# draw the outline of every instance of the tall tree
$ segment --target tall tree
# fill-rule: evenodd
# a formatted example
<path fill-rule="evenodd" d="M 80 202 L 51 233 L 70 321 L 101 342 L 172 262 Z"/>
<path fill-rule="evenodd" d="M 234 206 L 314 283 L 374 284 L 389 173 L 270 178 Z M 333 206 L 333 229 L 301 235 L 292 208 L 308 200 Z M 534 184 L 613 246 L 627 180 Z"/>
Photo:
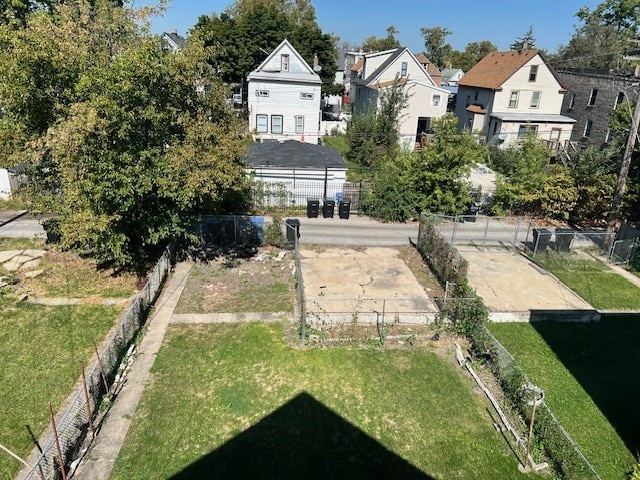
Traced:
<path fill-rule="evenodd" d="M 531 25 L 522 37 L 516 38 L 514 42 L 510 45 L 510 49 L 513 50 L 519 51 L 523 50 L 526 45 L 526 49 L 535 49 L 536 40 L 534 34 L 533 26 Z"/>
<path fill-rule="evenodd" d="M 568 44 L 558 47 L 558 54 L 553 61 L 556 66 L 562 68 L 584 68 L 619 71 L 626 71 L 629 67 L 629 63 L 622 58 L 624 51 L 631 47 L 629 40 L 637 37 L 639 33 L 640 21 L 640 8 L 636 0 L 605 0 L 592 10 L 585 6 L 580 9 L 575 15 L 578 19 L 578 23 L 574 28 L 574 32 Z"/>
<path fill-rule="evenodd" d="M 449 28 L 436 26 L 438 27 L 423 27 L 419 29 L 424 39 L 425 51 L 425 55 L 436 65 L 441 69 L 446 67 L 450 61 L 453 51 L 453 49 L 450 44 L 446 42 L 446 37 L 453 33 Z"/>
<path fill-rule="evenodd" d="M 337 37 L 322 32 L 318 25 L 313 7 L 308 0 L 285 1 L 257 0 L 238 0 L 220 15 L 201 16 L 192 30 L 192 36 L 201 39 L 210 50 L 209 62 L 227 83 L 242 83 L 251 71 L 257 67 L 281 41 L 287 38 L 309 64 L 313 63 L 314 55 L 317 55 L 322 69 L 319 74 L 323 82 L 323 93 L 333 93 L 341 87 L 333 85 L 337 68 Z"/>
<path fill-rule="evenodd" d="M 55 5 L 52 16 L 43 11 L 29 14 L 24 30 L 9 33 L 0 26 L 0 39 L 7 48 L 0 51 L 0 91 L 5 109 L 0 132 L 9 141 L 0 149 L 4 162 L 21 157 L 29 163 L 28 199 L 35 211 L 55 213 L 64 246 L 90 253 L 103 263 L 141 271 L 157 249 L 170 240 L 187 234 L 190 213 L 206 208 L 214 212 L 229 209 L 224 201 L 244 190 L 242 162 L 243 140 L 238 120 L 226 103 L 227 93 L 213 71 L 205 62 L 205 50 L 199 42 L 190 42 L 182 54 L 175 55 L 162 50 L 160 38 L 147 36 L 140 29 L 135 12 L 116 6 L 108 0 L 77 1 L 72 4 Z M 11 146 L 22 149 L 22 155 L 16 155 Z"/>
<path fill-rule="evenodd" d="M 476 42 L 472 42 L 466 45 L 465 50 L 463 51 L 454 50 L 451 55 L 451 61 L 452 67 L 461 69 L 466 72 L 470 69 L 489 53 L 497 50 L 497 47 L 493 43 L 487 40 Z"/>
<path fill-rule="evenodd" d="M 361 49 L 365 52 L 373 52 L 389 50 L 399 48 L 400 44 L 396 37 L 398 30 L 394 26 L 390 26 L 386 29 L 387 37 L 381 38 L 374 36 L 369 37 L 362 42 Z"/>

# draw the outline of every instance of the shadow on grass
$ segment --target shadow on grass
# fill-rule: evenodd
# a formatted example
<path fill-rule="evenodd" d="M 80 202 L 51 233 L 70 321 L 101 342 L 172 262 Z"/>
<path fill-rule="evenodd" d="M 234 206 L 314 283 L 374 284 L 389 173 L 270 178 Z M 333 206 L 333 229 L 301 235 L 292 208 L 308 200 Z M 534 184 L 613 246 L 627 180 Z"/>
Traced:
<path fill-rule="evenodd" d="M 533 326 L 606 417 L 630 451 L 635 455 L 640 451 L 640 369 L 638 365 L 638 350 L 640 346 L 640 314 L 602 314 L 601 322 L 591 323 L 564 323 L 542 322 L 532 323 Z"/>
<path fill-rule="evenodd" d="M 259 478 L 264 479 L 298 478 L 311 479 L 352 478 L 417 479 L 428 480 L 432 478 L 392 452 L 306 393 L 301 393 L 248 429 L 172 477 L 173 480 L 186 480 L 206 478 L 227 479 Z"/>

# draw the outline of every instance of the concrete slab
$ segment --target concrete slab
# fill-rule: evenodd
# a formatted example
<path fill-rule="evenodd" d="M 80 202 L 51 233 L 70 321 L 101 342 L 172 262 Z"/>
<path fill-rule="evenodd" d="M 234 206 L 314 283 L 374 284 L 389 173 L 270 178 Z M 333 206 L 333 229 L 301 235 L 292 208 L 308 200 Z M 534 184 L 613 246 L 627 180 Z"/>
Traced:
<path fill-rule="evenodd" d="M 2 263 L 6 262 L 16 256 L 21 254 L 23 250 L 3 250 L 5 251 L 0 251 L 0 263 Z"/>
<path fill-rule="evenodd" d="M 415 323 L 428 323 L 434 320 L 438 309 L 408 268 L 399 257 L 397 249 L 376 247 L 362 250 L 332 248 L 319 252 L 306 249 L 301 251 L 307 315 L 308 322 L 327 324 L 351 322 L 355 320 L 361 323 L 375 323 L 383 314 L 386 322 Z"/>
<path fill-rule="evenodd" d="M 537 321 L 553 319 L 563 321 L 593 321 L 600 317 L 593 307 L 561 283 L 552 275 L 542 269 L 519 253 L 510 253 L 503 250 L 495 251 L 490 250 L 482 251 L 471 248 L 458 247 L 458 252 L 469 262 L 468 278 L 471 285 L 482 299 L 490 312 L 490 319 L 494 321 Z"/>

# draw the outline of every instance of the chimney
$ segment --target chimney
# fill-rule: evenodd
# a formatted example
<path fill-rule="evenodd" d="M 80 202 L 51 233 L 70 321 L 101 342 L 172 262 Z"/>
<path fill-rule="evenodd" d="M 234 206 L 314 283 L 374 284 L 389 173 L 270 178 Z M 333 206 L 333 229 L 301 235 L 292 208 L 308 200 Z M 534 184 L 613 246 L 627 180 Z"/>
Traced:
<path fill-rule="evenodd" d="M 317 53 L 314 53 L 313 61 L 313 65 L 314 71 L 317 71 L 317 67 L 319 66 L 319 61 Z"/>
<path fill-rule="evenodd" d="M 521 53 L 525 53 L 527 52 L 529 47 L 528 42 L 529 41 L 525 40 L 524 39 L 521 51 Z"/>
<path fill-rule="evenodd" d="M 171 32 L 171 34 L 176 35 L 177 35 L 177 29 L 172 29 Z"/>

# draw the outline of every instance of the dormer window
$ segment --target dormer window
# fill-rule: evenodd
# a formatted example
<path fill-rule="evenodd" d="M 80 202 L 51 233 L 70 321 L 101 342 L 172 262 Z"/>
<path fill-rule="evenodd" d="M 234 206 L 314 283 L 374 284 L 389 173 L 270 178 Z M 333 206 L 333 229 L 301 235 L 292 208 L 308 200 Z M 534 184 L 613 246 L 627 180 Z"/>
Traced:
<path fill-rule="evenodd" d="M 529 77 L 529 81 L 531 82 L 535 82 L 537 78 L 538 69 L 538 65 L 531 65 L 530 68 Z"/>
<path fill-rule="evenodd" d="M 289 55 L 287 54 L 282 54 L 281 57 L 281 71 L 289 71 Z"/>

